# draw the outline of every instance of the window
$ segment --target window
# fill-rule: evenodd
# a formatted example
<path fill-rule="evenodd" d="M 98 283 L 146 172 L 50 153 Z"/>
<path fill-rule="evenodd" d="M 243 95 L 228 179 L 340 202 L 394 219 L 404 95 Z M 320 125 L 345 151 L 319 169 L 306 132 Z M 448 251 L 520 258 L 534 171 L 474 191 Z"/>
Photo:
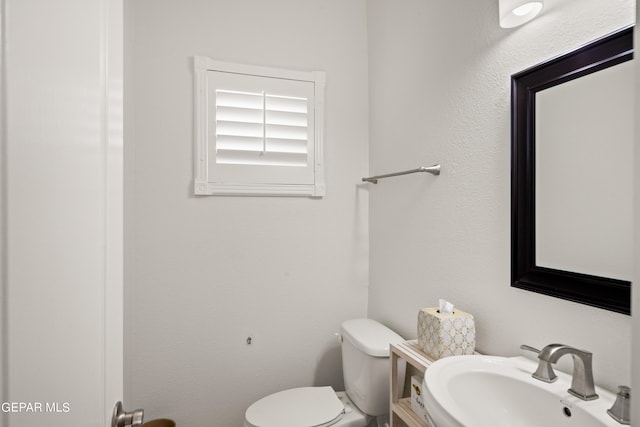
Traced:
<path fill-rule="evenodd" d="M 325 192 L 323 168 L 322 140 L 324 91 L 324 73 L 295 71 L 220 62 L 204 57 L 195 57 L 196 140 L 195 153 L 195 193 L 201 195 L 280 195 L 321 197 Z"/>

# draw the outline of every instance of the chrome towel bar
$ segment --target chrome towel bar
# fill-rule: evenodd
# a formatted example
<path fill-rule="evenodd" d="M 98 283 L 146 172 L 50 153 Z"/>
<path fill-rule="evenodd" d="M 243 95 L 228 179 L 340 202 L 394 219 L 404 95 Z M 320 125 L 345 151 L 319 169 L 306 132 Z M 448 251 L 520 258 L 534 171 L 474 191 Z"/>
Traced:
<path fill-rule="evenodd" d="M 440 168 L 441 168 L 439 164 L 428 167 L 420 167 L 415 169 L 393 173 L 375 176 L 366 178 L 362 178 L 362 181 L 366 182 L 370 182 L 376 185 L 379 179 L 397 176 L 422 172 L 426 172 L 430 173 L 434 175 L 440 175 Z"/>

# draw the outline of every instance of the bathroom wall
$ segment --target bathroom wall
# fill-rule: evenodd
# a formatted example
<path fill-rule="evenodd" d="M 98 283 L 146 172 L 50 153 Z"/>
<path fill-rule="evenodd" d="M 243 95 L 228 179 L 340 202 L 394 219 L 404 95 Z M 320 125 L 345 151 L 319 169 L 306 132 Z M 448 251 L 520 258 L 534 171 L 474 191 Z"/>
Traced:
<path fill-rule="evenodd" d="M 365 0 L 316 0 L 125 0 L 125 406 L 145 408 L 147 419 L 166 416 L 175 419 L 179 426 L 241 426 L 245 408 L 260 397 L 283 388 L 315 384 L 342 387 L 339 347 L 334 335 L 343 320 L 366 315 L 368 276 L 368 193 L 356 185 L 368 172 L 368 94 L 366 20 Z M 194 197 L 192 189 L 193 163 L 193 87 L 192 56 L 205 55 L 220 60 L 304 70 L 324 70 L 327 74 L 325 143 L 327 191 L 325 198 Z"/>
<path fill-rule="evenodd" d="M 510 282 L 510 75 L 634 22 L 635 0 L 546 0 L 544 13 L 527 25 L 507 31 L 498 27 L 498 0 L 444 2 L 368 0 L 368 13 L 370 72 L 370 166 L 372 175 L 441 162 L 443 171 L 439 177 L 415 175 L 387 180 L 370 189 L 370 272 L 369 315 L 393 327 L 408 338 L 416 338 L 416 312 L 422 307 L 437 305 L 438 298 L 446 298 L 476 316 L 478 351 L 501 355 L 523 354 L 518 345 L 524 343 L 540 347 L 555 341 L 593 350 L 596 381 L 616 390 L 617 385 L 631 383 L 631 317 L 512 288 Z"/>

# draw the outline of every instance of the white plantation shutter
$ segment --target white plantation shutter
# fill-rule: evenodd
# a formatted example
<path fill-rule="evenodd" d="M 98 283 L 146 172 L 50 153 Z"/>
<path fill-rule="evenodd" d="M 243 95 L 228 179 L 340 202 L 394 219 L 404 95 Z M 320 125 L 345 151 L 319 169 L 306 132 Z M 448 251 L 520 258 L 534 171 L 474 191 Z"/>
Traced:
<path fill-rule="evenodd" d="M 308 159 L 308 140 L 307 99 L 261 93 L 236 92 L 227 90 L 216 90 L 215 136 L 216 142 L 216 162 L 222 164 L 265 165 L 299 167 L 306 167 Z"/>
<path fill-rule="evenodd" d="M 195 194 L 232 194 L 324 196 L 324 180 L 322 164 L 322 129 L 324 89 L 324 74 L 317 72 L 301 72 L 225 63 L 196 56 L 196 165 Z"/>

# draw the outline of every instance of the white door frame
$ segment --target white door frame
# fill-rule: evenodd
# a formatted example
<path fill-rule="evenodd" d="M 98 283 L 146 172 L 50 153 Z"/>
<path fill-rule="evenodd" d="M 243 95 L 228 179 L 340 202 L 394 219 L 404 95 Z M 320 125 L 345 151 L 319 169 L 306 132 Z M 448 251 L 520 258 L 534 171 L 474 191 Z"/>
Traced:
<path fill-rule="evenodd" d="M 0 365 L 0 425 L 7 427 L 42 425 L 57 427 L 74 425 L 109 427 L 114 404 L 123 397 L 123 37 L 123 0 L 0 0 Z"/>

